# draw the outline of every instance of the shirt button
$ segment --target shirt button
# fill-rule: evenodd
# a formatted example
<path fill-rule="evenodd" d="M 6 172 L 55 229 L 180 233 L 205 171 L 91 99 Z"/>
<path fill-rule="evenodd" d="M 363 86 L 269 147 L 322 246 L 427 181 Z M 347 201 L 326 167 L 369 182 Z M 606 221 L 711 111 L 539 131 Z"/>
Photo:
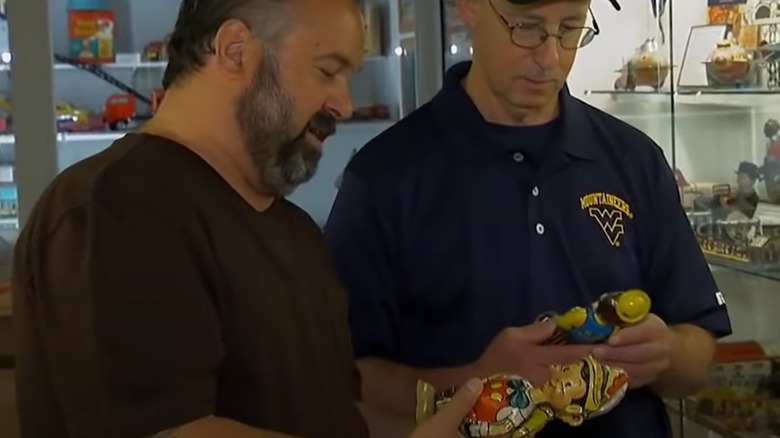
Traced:
<path fill-rule="evenodd" d="M 539 195 L 539 191 L 538 187 L 534 186 L 532 190 L 532 194 L 533 196 L 537 196 Z"/>
<path fill-rule="evenodd" d="M 524 156 L 521 152 L 517 152 L 513 154 L 513 160 L 519 163 L 523 161 L 524 160 Z"/>
<path fill-rule="evenodd" d="M 545 229 L 543 225 L 544 224 L 538 223 L 536 225 L 536 231 L 539 235 L 543 235 L 545 230 Z"/>

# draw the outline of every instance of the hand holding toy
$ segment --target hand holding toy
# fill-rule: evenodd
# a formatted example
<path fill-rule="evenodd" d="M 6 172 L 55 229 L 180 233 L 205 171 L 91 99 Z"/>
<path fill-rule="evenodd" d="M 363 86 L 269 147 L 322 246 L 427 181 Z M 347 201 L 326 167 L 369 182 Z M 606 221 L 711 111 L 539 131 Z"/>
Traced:
<path fill-rule="evenodd" d="M 651 301 L 647 292 L 637 289 L 623 291 L 606 293 L 588 307 L 575 307 L 562 314 L 543 315 L 540 319 L 545 320 L 549 318 L 554 319 L 558 327 L 558 331 L 546 344 L 596 344 L 605 342 L 613 334 L 622 328 L 639 323 L 650 313 Z"/>
<path fill-rule="evenodd" d="M 512 375 L 495 375 L 484 380 L 482 392 L 472 410 L 461 422 L 461 432 L 468 437 L 494 437 L 512 433 L 512 438 L 532 438 L 551 421 L 556 418 L 572 426 L 578 426 L 588 419 L 607 413 L 622 400 L 628 385 L 628 374 L 622 369 L 601 364 L 592 356 L 588 356 L 577 362 L 567 365 L 550 366 L 551 378 L 538 388 L 534 388 L 529 382 L 521 377 Z M 437 393 L 430 384 L 420 381 L 417 388 L 417 400 L 416 419 L 418 423 L 428 419 L 449 402 L 456 388 Z"/>

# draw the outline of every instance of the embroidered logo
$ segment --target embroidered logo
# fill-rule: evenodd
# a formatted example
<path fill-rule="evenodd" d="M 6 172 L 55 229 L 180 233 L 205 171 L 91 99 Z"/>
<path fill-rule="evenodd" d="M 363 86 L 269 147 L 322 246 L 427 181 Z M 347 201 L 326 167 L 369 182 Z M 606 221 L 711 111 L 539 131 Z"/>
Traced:
<path fill-rule="evenodd" d="M 633 219 L 633 214 L 630 205 L 625 201 L 619 197 L 613 194 L 602 192 L 594 192 L 580 197 L 581 209 L 594 219 L 603 232 L 612 247 L 619 247 L 622 237 L 625 233 L 625 223 L 626 219 Z"/>

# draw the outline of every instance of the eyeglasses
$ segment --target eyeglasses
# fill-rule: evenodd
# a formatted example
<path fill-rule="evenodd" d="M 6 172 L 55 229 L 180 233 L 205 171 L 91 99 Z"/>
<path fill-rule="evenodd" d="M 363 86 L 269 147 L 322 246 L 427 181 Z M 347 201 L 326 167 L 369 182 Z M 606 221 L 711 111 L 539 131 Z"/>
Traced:
<path fill-rule="evenodd" d="M 492 0 L 487 0 L 495 14 L 500 18 L 510 35 L 510 39 L 514 45 L 527 49 L 534 49 L 539 47 L 545 43 L 548 38 L 553 37 L 557 38 L 561 47 L 568 50 L 573 50 L 581 48 L 593 41 L 594 37 L 600 33 L 599 27 L 594 18 L 592 20 L 593 27 L 562 27 L 560 32 L 556 34 L 548 32 L 544 27 L 537 25 L 526 25 L 521 23 L 511 24 L 504 15 L 499 12 Z"/>

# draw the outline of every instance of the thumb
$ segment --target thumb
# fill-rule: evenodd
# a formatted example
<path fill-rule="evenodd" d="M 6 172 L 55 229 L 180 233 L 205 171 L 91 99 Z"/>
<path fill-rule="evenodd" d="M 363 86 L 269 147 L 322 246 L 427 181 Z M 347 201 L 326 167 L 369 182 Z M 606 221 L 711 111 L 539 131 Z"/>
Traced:
<path fill-rule="evenodd" d="M 450 401 L 446 404 L 426 423 L 426 427 L 430 430 L 444 433 L 457 431 L 460 425 L 463 420 L 473 408 L 482 391 L 483 383 L 480 379 L 473 378 L 460 388 L 452 397 Z"/>
<path fill-rule="evenodd" d="M 541 343 L 551 338 L 556 330 L 557 326 L 554 320 L 550 319 L 548 320 L 534 323 L 521 328 L 523 341 L 534 343 Z"/>

